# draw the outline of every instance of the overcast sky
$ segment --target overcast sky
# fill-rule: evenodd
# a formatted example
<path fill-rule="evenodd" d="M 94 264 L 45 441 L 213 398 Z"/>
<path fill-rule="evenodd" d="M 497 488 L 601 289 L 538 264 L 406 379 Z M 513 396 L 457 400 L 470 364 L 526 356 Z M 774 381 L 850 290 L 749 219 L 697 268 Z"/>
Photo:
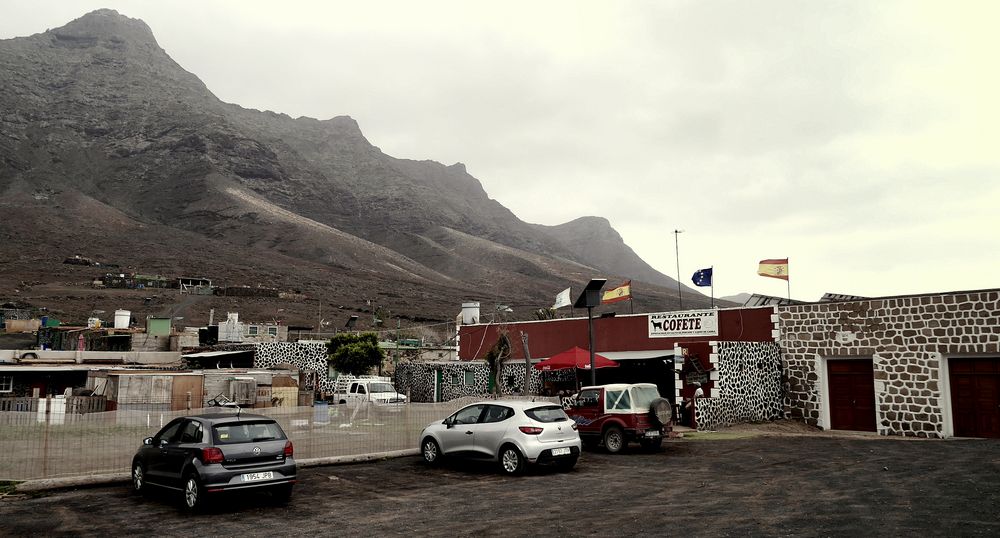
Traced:
<path fill-rule="evenodd" d="M 1000 2 L 609 1 L 395 1 L 341 2 L 4 0 L 0 22 L 0 38 L 29 35 L 62 25 L 94 9 L 108 7 L 149 24 L 159 43 L 181 66 L 201 78 L 220 99 L 247 107 L 320 118 L 351 115 L 372 143 L 394 157 L 464 163 L 492 197 L 527 222 L 556 225 L 586 215 L 605 216 L 639 255 L 661 272 L 676 277 L 674 230 L 679 228 L 680 274 L 686 284 L 697 268 L 715 266 L 716 297 L 743 292 L 785 295 L 785 282 L 755 275 L 759 259 L 789 257 L 792 297 L 813 301 L 826 291 L 871 296 L 1000 287 L 1000 31 Z"/>

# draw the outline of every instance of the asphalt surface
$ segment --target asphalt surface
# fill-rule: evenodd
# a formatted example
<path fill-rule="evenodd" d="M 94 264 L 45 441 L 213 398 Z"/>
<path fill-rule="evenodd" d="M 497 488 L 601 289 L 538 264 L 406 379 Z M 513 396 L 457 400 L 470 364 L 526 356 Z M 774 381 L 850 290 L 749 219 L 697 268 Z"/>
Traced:
<path fill-rule="evenodd" d="M 136 496 L 124 485 L 58 490 L 3 497 L 0 501 L 0 523 L 6 536 L 104 534 L 210 535 L 457 536 L 693 535 L 698 536 L 894 536 L 915 533 L 925 536 L 1000 536 L 1000 440 L 919 440 L 852 436 L 794 435 L 739 438 L 724 434 L 668 441 L 658 453 L 631 452 L 614 456 L 586 451 L 574 471 L 563 473 L 540 468 L 520 477 L 503 477 L 492 464 L 451 461 L 432 469 L 413 456 L 362 464 L 304 468 L 291 503 L 280 507 L 266 494 L 230 494 L 219 498 L 203 513 L 188 515 L 181 509 L 178 495 Z"/>

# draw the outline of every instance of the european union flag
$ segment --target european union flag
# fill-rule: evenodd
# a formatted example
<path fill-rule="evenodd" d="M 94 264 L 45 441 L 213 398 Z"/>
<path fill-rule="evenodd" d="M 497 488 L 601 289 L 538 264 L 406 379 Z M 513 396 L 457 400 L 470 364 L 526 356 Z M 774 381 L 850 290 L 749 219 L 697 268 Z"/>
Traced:
<path fill-rule="evenodd" d="M 692 280 L 695 285 L 701 287 L 712 286 L 713 268 L 704 268 L 706 269 L 701 269 L 695 272 L 692 277 Z"/>

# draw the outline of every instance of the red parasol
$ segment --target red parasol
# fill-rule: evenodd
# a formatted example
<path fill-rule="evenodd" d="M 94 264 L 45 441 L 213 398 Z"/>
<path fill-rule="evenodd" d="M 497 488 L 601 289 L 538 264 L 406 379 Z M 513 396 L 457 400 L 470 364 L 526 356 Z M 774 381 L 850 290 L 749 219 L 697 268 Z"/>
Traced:
<path fill-rule="evenodd" d="M 546 371 L 569 369 L 569 368 L 590 369 L 590 355 L 589 351 L 574 346 L 573 348 L 559 353 L 534 365 L 535 369 Z M 597 354 L 594 354 L 594 360 L 595 368 L 616 367 L 620 365 L 617 362 Z"/>

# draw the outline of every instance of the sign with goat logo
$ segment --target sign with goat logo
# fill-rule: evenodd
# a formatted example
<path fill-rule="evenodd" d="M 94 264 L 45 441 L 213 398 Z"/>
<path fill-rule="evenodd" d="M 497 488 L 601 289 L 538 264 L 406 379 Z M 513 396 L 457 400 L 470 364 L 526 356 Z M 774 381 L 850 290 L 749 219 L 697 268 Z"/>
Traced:
<path fill-rule="evenodd" d="M 654 313 L 648 315 L 648 337 L 653 338 L 700 336 L 713 336 L 718 334 L 718 310 L 696 310 L 676 312 Z"/>

